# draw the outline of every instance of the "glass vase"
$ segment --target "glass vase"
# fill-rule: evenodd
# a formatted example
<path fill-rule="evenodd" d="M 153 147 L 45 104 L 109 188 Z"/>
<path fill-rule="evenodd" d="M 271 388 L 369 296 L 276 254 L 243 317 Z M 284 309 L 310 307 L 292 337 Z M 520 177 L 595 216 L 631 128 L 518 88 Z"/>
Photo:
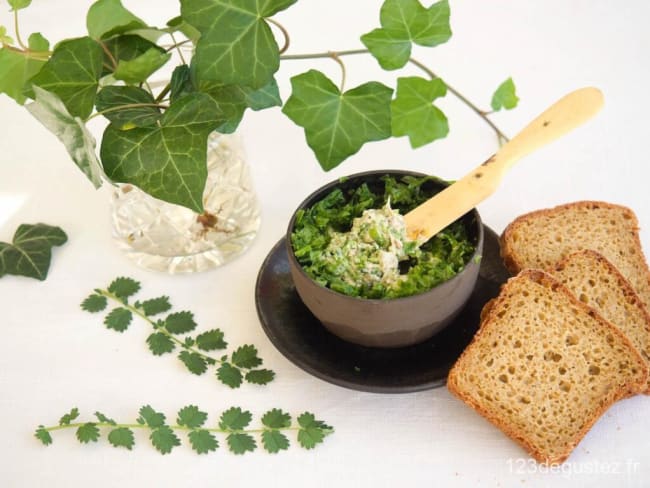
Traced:
<path fill-rule="evenodd" d="M 257 197 L 253 189 L 248 166 L 244 158 L 241 146 L 236 136 L 214 133 L 209 136 L 207 162 L 208 175 L 203 197 L 205 213 L 198 214 L 186 208 L 158 200 L 129 184 L 119 184 L 113 192 L 112 205 L 113 234 L 118 244 L 136 264 L 146 269 L 171 273 L 186 273 L 202 271 L 217 267 L 230 261 L 248 249 L 255 237 L 260 225 L 260 211 Z"/>

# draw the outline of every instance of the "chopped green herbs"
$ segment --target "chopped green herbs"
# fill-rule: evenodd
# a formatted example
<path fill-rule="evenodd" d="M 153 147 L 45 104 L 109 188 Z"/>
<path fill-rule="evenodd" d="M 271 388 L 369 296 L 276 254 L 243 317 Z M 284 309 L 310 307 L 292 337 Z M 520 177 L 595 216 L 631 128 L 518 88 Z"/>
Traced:
<path fill-rule="evenodd" d="M 397 179 L 385 175 L 382 179 L 383 189 L 373 192 L 367 184 L 347 190 L 337 188 L 311 207 L 297 212 L 295 227 L 291 239 L 296 258 L 310 276 L 319 283 L 341 293 L 352 296 L 375 299 L 404 297 L 421 293 L 451 278 L 464 268 L 475 249 L 462 222 L 455 222 L 419 248 L 406 241 L 404 251 L 397 256 L 407 264 L 408 270 L 394 279 L 384 279 L 380 276 L 382 253 L 366 253 L 344 246 L 341 252 L 334 252 L 338 246 L 331 246 L 332 240 L 342 242 L 341 233 L 349 232 L 353 227 L 354 219 L 362 216 L 365 210 L 385 207 L 388 203 L 403 215 L 436 193 L 431 177 L 417 177 L 407 176 Z M 390 249 L 381 242 L 387 235 L 374 227 L 366 230 L 365 237 L 375 236 L 375 249 Z M 361 229 L 363 220 L 357 222 L 355 228 Z M 364 269 L 352 270 L 350 266 Z M 374 273 L 376 278 L 367 278 Z"/>

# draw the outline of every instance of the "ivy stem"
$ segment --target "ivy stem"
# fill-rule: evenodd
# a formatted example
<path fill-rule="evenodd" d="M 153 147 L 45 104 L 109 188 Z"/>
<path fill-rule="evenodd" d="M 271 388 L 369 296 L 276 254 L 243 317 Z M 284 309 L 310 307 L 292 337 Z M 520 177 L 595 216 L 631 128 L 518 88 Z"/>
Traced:
<path fill-rule="evenodd" d="M 169 34 L 173 41 L 180 58 L 180 59 L 183 64 L 187 64 L 181 49 L 180 50 L 180 45 L 177 41 L 172 31 Z"/>
<path fill-rule="evenodd" d="M 156 107 L 165 109 L 170 108 L 166 105 L 155 103 L 133 103 L 131 104 L 126 104 L 115 107 L 108 108 L 102 111 L 99 111 L 93 114 L 86 119 L 86 122 L 98 116 L 108 113 L 112 112 L 131 108 L 146 107 Z"/>
<path fill-rule="evenodd" d="M 290 45 L 290 38 L 289 33 L 283 25 L 271 18 L 265 18 L 268 22 L 278 28 L 281 32 L 284 38 L 284 43 L 283 47 L 279 50 L 279 54 L 283 55 L 282 54 L 287 51 Z"/>
<path fill-rule="evenodd" d="M 21 38 L 19 27 L 18 10 L 16 7 L 14 10 L 14 29 L 17 43 L 18 43 L 21 48 L 25 50 L 29 50 L 28 46 L 26 46 L 23 42 Z"/>
<path fill-rule="evenodd" d="M 289 431 L 297 431 L 302 428 L 299 426 L 295 426 L 279 428 L 240 429 L 232 429 L 210 428 L 201 427 L 195 428 L 182 425 L 169 425 L 168 427 L 174 430 L 190 431 L 197 430 L 204 430 L 213 433 L 220 433 L 224 434 L 237 433 L 262 433 L 268 430 Z M 129 424 L 101 422 L 77 422 L 68 424 L 45 427 L 43 429 L 49 432 L 73 428 L 78 428 L 88 424 L 92 424 L 98 427 L 116 428 L 153 429 L 146 424 L 135 423 Z M 323 429 L 323 432 L 328 433 L 330 429 Z"/>
<path fill-rule="evenodd" d="M 488 116 L 490 112 L 485 112 L 480 109 L 466 97 L 453 87 L 445 82 L 448 90 L 462 102 L 467 106 L 489 125 L 496 134 L 500 142 L 509 140 L 507 136 L 494 124 Z M 333 52 L 314 53 L 291 55 L 284 55 L 279 58 L 282 60 L 301 60 L 322 58 L 331 57 L 336 59 L 334 56 L 340 57 L 341 56 L 363 54 L 368 54 L 371 52 L 366 49 L 356 49 L 354 50 L 345 50 Z M 423 71 L 433 79 L 439 78 L 439 76 L 426 66 L 414 58 L 410 58 L 409 62 Z"/>
<path fill-rule="evenodd" d="M 113 71 L 117 70 L 117 65 L 118 65 L 117 61 L 106 45 L 101 41 L 97 41 L 101 47 L 104 52 L 110 60 L 113 67 Z"/>
<path fill-rule="evenodd" d="M 182 348 L 192 352 L 200 356 L 207 361 L 222 364 L 225 362 L 224 361 L 210 356 L 193 347 L 189 346 L 168 331 L 163 327 L 158 327 L 141 309 L 134 306 L 117 296 L 107 290 L 98 289 L 97 292 L 106 297 L 118 302 L 127 309 L 138 316 L 151 325 L 154 330 L 163 334 Z"/>
<path fill-rule="evenodd" d="M 166 52 L 169 52 L 175 49 L 178 49 L 183 46 L 187 44 L 193 42 L 189 39 L 186 39 L 177 43 L 174 39 L 174 44 L 173 44 L 169 46 L 163 46 L 166 48 Z"/>
<path fill-rule="evenodd" d="M 158 95 L 155 99 L 155 103 L 160 103 L 170 91 L 171 89 L 171 83 L 172 82 L 168 83 Z"/>
<path fill-rule="evenodd" d="M 333 60 L 337 62 L 341 68 L 342 74 L 341 82 L 340 87 L 340 91 L 343 92 L 344 90 L 346 79 L 346 70 L 345 65 L 336 52 L 329 52 L 330 56 Z"/>

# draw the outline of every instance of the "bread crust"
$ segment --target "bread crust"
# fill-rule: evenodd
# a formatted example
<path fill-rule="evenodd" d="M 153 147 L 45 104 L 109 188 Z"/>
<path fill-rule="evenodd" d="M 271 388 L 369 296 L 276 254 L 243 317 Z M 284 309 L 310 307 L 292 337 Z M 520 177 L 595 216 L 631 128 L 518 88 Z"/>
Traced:
<path fill-rule="evenodd" d="M 471 342 L 461 355 L 450 371 L 447 383 L 448 390 L 501 430 L 508 436 L 523 447 L 534 458 L 540 463 L 549 464 L 560 464 L 564 462 L 594 424 L 613 403 L 627 396 L 628 392 L 633 391 L 641 392 L 647 383 L 648 369 L 645 361 L 625 335 L 616 327 L 605 320 L 590 307 L 580 301 L 561 283 L 549 274 L 541 270 L 527 269 L 515 277 L 510 278 L 495 301 L 490 303 L 482 326 L 475 335 Z M 600 322 L 602 326 L 623 340 L 629 347 L 631 355 L 638 365 L 642 373 L 636 381 L 630 378 L 613 394 L 607 402 L 603 402 L 591 417 L 587 419 L 584 426 L 575 436 L 572 443 L 568 445 L 565 451 L 554 457 L 547 457 L 545 453 L 537 449 L 526 437 L 508 424 L 505 420 L 493 415 L 486 409 L 462 391 L 456 381 L 457 371 L 464 358 L 470 354 L 473 347 L 480 341 L 482 336 L 495 321 L 494 311 L 507 300 L 506 293 L 516 280 L 529 279 L 546 287 L 564 294 L 572 304 L 581 309 Z"/>
<path fill-rule="evenodd" d="M 650 287 L 650 270 L 643 252 L 639 236 L 639 223 L 635 214 L 630 208 L 620 205 L 599 201 L 586 200 L 563 204 L 550 208 L 533 211 L 522 215 L 518 217 L 507 226 L 500 238 L 500 251 L 504 264 L 513 276 L 526 267 L 517 258 L 516 253 L 512 248 L 512 234 L 518 225 L 532 218 L 543 216 L 550 216 L 563 211 L 578 208 L 594 209 L 601 208 L 618 209 L 627 215 L 633 227 L 634 232 L 632 238 L 634 246 L 636 247 L 645 265 L 645 274 Z"/>

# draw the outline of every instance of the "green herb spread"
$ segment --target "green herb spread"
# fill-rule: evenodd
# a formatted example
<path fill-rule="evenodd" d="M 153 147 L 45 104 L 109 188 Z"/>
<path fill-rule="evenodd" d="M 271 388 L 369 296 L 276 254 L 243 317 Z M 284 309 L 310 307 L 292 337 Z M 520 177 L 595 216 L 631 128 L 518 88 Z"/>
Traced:
<path fill-rule="evenodd" d="M 386 175 L 382 180 L 384 188 L 382 192 L 373 193 L 366 184 L 350 190 L 336 189 L 311 207 L 297 213 L 292 242 L 295 255 L 305 271 L 315 280 L 321 284 L 346 295 L 368 298 L 397 298 L 421 293 L 457 274 L 471 258 L 474 249 L 461 222 L 455 222 L 419 248 L 418 243 L 407 238 L 403 215 L 433 195 L 435 190 L 426 191 L 431 177 L 418 178 L 407 176 L 397 180 Z M 401 274 L 400 268 L 409 269 Z"/>

